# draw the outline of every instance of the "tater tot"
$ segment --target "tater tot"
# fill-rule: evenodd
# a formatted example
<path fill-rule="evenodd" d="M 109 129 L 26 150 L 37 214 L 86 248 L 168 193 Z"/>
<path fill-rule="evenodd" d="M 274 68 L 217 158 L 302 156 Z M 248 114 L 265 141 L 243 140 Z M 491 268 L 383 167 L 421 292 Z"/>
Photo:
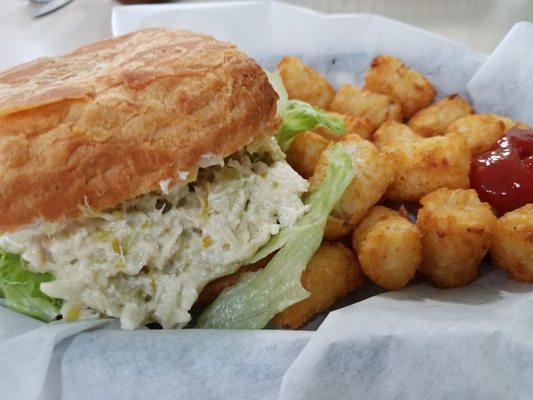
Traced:
<path fill-rule="evenodd" d="M 476 115 L 472 115 L 458 119 L 448 126 L 447 132 L 453 132 L 458 133 L 465 138 L 472 155 L 475 156 L 488 150 L 505 134 L 505 125 L 503 121 L 496 116 L 484 114 L 480 114 Z"/>
<path fill-rule="evenodd" d="M 313 174 L 323 151 L 328 147 L 329 141 L 317 134 L 309 131 L 297 133 L 290 144 L 290 146 L 286 153 L 287 161 L 295 171 L 299 173 L 302 177 L 307 178 L 311 177 Z"/>
<path fill-rule="evenodd" d="M 339 243 L 330 243 L 324 242 L 310 260 L 301 278 L 302 286 L 311 293 L 308 298 L 289 307 L 275 316 L 273 322 L 276 326 L 292 329 L 297 329 L 307 322 L 314 314 L 324 311 L 335 302 L 345 296 L 363 283 L 363 277 L 355 255 L 346 247 Z"/>
<path fill-rule="evenodd" d="M 200 294 L 193 307 L 194 308 L 198 308 L 205 307 L 216 299 L 224 289 L 233 285 L 246 273 L 258 270 L 265 267 L 272 257 L 273 256 L 268 256 L 263 259 L 258 261 L 258 262 L 240 267 L 235 273 L 224 276 L 213 281 L 206 285 Z"/>
<path fill-rule="evenodd" d="M 389 153 L 397 172 L 396 178 L 387 191 L 385 197 L 390 200 L 404 200 L 415 201 L 427 194 L 439 188 L 444 187 L 455 189 L 469 187 L 470 154 L 465 138 L 455 133 L 444 136 L 437 136 L 391 146 L 384 146 L 382 150 Z"/>
<path fill-rule="evenodd" d="M 337 134 L 323 127 L 314 128 L 313 132 L 317 133 L 322 136 L 326 139 L 333 141 L 338 141 L 344 136 L 348 134 L 357 134 L 363 138 L 368 140 L 371 136 L 373 131 L 373 125 L 368 119 L 347 114 L 341 114 L 333 112 L 331 114 L 337 115 L 343 119 L 346 130 L 344 134 Z"/>
<path fill-rule="evenodd" d="M 357 252 L 366 236 L 371 228 L 379 222 L 392 218 L 400 216 L 399 213 L 387 207 L 381 206 L 373 206 L 355 228 L 353 232 L 352 239 L 352 248 Z"/>
<path fill-rule="evenodd" d="M 343 219 L 335 217 L 330 214 L 327 221 L 324 232 L 324 240 L 331 241 L 337 240 L 348 235 L 351 231 L 352 227 Z"/>
<path fill-rule="evenodd" d="M 335 91 L 328 81 L 312 68 L 303 63 L 299 58 L 292 56 L 286 56 L 278 64 L 277 68 L 284 85 L 287 91 L 289 99 L 296 99 L 304 101 L 314 106 L 324 109 L 328 107 L 334 97 Z"/>
<path fill-rule="evenodd" d="M 496 217 L 492 212 L 489 204 L 480 201 L 475 190 L 453 190 L 441 188 L 421 199 L 422 208 L 419 210 L 416 224 L 422 234 L 423 257 L 420 270 L 432 280 L 436 286 L 446 288 L 463 286 L 469 283 L 475 278 L 479 264 L 489 248 L 492 234 L 496 224 Z"/>
<path fill-rule="evenodd" d="M 487 114 L 499 120 L 503 123 L 505 127 L 504 131 L 506 132 L 511 129 L 513 128 L 526 129 L 530 129 L 530 127 L 524 123 L 513 120 L 507 117 L 502 116 L 495 114 Z"/>
<path fill-rule="evenodd" d="M 380 125 L 389 120 L 400 121 L 403 119 L 400 105 L 388 96 L 360 88 L 360 87 L 348 85 L 342 85 L 336 93 L 330 105 L 330 110 L 336 112 L 344 114 L 348 114 L 368 119 L 372 125 L 372 131 L 376 130 Z"/>
<path fill-rule="evenodd" d="M 370 208 L 379 201 L 394 178 L 394 168 L 387 154 L 381 151 L 370 142 L 356 135 L 348 135 L 339 141 L 351 157 L 355 172 L 355 176 L 331 214 L 335 217 L 344 219 L 348 224 L 353 225 L 357 224 Z M 321 182 L 327 171 L 328 153 L 326 149 L 322 155 L 315 173 L 311 179 L 311 190 Z"/>
<path fill-rule="evenodd" d="M 375 206 L 369 212 L 354 231 L 352 245 L 357 254 L 363 273 L 375 283 L 388 290 L 395 290 L 405 286 L 414 277 L 422 259 L 422 253 L 421 234 L 417 227 L 397 212 L 385 207 Z"/>
<path fill-rule="evenodd" d="M 356 134 L 364 139 L 369 140 L 374 130 L 371 122 L 368 118 L 359 117 L 347 114 L 344 114 L 343 117 L 346 129 L 346 134 Z"/>
<path fill-rule="evenodd" d="M 372 142 L 379 148 L 386 146 L 395 145 L 413 141 L 423 138 L 414 132 L 406 125 L 394 121 L 390 121 L 385 123 L 373 134 L 372 138 Z"/>
<path fill-rule="evenodd" d="M 411 129 L 420 135 L 428 137 L 444 134 L 451 123 L 460 118 L 473 114 L 474 110 L 467 101 L 457 94 L 452 94 L 419 111 L 409 120 L 408 125 Z"/>
<path fill-rule="evenodd" d="M 497 266 L 506 270 L 511 278 L 521 281 L 533 283 L 533 204 L 529 204 L 505 214 L 498 219 L 494 232 L 490 250 L 493 263 Z"/>
<path fill-rule="evenodd" d="M 380 55 L 373 60 L 370 68 L 365 77 L 365 88 L 389 96 L 400 104 L 405 117 L 410 118 L 420 110 L 428 106 L 437 93 L 434 88 L 427 78 L 420 73 L 408 67 L 395 57 L 388 55 Z"/>

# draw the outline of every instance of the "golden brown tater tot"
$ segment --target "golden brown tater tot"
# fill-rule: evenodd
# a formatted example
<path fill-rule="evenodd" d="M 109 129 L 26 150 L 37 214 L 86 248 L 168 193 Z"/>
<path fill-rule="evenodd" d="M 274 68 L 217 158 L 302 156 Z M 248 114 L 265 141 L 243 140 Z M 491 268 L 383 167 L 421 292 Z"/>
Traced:
<path fill-rule="evenodd" d="M 441 188 L 420 199 L 423 207 L 419 210 L 416 224 L 422 233 L 423 259 L 420 270 L 432 280 L 436 286 L 446 288 L 457 287 L 467 285 L 475 278 L 478 265 L 489 249 L 491 239 L 496 223 L 496 217 L 492 212 L 489 204 L 480 201 L 475 190 L 454 190 Z"/>
<path fill-rule="evenodd" d="M 420 73 L 408 67 L 395 57 L 388 55 L 380 55 L 373 60 L 370 68 L 365 77 L 365 88 L 375 92 L 384 94 L 389 96 L 400 104 L 405 117 L 410 118 L 420 110 L 428 106 L 436 94 L 435 89 L 426 77 Z"/>
<path fill-rule="evenodd" d="M 511 119 L 510 118 L 495 114 L 486 114 L 493 117 L 503 122 L 503 123 L 505 127 L 505 132 L 513 128 L 524 129 L 531 129 L 531 127 L 521 122 L 516 121 Z"/>
<path fill-rule="evenodd" d="M 381 125 L 381 127 L 373 134 L 372 141 L 378 148 L 382 148 L 385 146 L 397 145 L 403 143 L 410 142 L 421 139 L 423 138 L 414 132 L 406 125 L 394 121 L 390 121 Z"/>
<path fill-rule="evenodd" d="M 324 232 L 324 240 L 330 241 L 334 241 L 346 236 L 351 232 L 352 227 L 343 219 L 339 218 L 329 215 Z"/>
<path fill-rule="evenodd" d="M 460 96 L 456 94 L 452 94 L 419 111 L 409 120 L 408 125 L 413 131 L 422 136 L 429 137 L 444 134 L 450 124 L 460 118 L 473 114 L 474 110 L 468 102 Z"/>
<path fill-rule="evenodd" d="M 304 101 L 314 106 L 324 109 L 328 107 L 334 97 L 335 91 L 328 81 L 312 68 L 303 63 L 299 58 L 292 56 L 286 56 L 278 64 L 277 68 L 288 94 L 289 99 L 296 99 Z"/>
<path fill-rule="evenodd" d="M 521 281 L 533 283 L 533 204 L 527 204 L 527 205 L 508 213 L 499 218 L 494 232 L 490 251 L 493 263 L 497 266 L 506 270 L 511 278 Z"/>
<path fill-rule="evenodd" d="M 503 136 L 506 130 L 504 122 L 496 116 L 484 114 L 478 114 L 460 118 L 449 125 L 447 132 L 453 132 L 458 133 L 465 138 L 472 155 L 475 156 L 488 150 L 496 144 L 497 140 Z"/>
<path fill-rule="evenodd" d="M 295 171 L 299 173 L 302 177 L 307 178 L 311 177 L 313 174 L 323 151 L 328 147 L 329 141 L 317 134 L 310 131 L 306 131 L 297 134 L 290 143 L 290 146 L 286 153 L 287 161 Z"/>
<path fill-rule="evenodd" d="M 359 223 L 354 230 L 352 238 L 352 247 L 356 253 L 357 253 L 363 241 L 371 228 L 376 224 L 381 221 L 400 216 L 397 212 L 389 208 L 382 206 L 373 206 Z"/>
<path fill-rule="evenodd" d="M 345 220 L 348 224 L 353 225 L 357 224 L 370 208 L 379 201 L 394 178 L 394 168 L 388 155 L 381 151 L 370 142 L 357 135 L 348 135 L 339 141 L 351 157 L 355 172 L 355 176 L 333 211 L 331 215 Z M 315 173 L 311 179 L 311 188 L 317 187 L 327 172 L 328 153 L 326 149 L 322 155 Z"/>
<path fill-rule="evenodd" d="M 397 172 L 396 178 L 387 191 L 385 197 L 390 200 L 402 200 L 415 201 L 427 194 L 441 187 L 456 188 L 469 188 L 470 154 L 466 141 L 461 135 L 454 133 L 443 136 L 437 136 L 390 146 L 384 146 L 382 150 L 389 153 Z"/>
<path fill-rule="evenodd" d="M 402 217 L 398 212 L 379 206 L 375 206 L 369 212 L 354 231 L 352 243 L 358 257 L 363 273 L 375 283 L 388 290 L 395 290 L 403 287 L 413 279 L 421 262 L 422 254 L 421 234 L 417 227 L 406 218 Z"/>
<path fill-rule="evenodd" d="M 324 311 L 337 301 L 355 289 L 363 283 L 363 277 L 355 255 L 346 247 L 339 243 L 330 243 L 324 242 L 310 260 L 301 278 L 302 286 L 311 293 L 308 298 L 289 307 L 274 317 L 273 323 L 282 328 L 297 329 L 307 322 L 315 314 Z"/>
<path fill-rule="evenodd" d="M 380 125 L 389 120 L 402 121 L 402 114 L 400 105 L 389 97 L 385 95 L 366 90 L 356 86 L 346 85 L 342 85 L 336 93 L 330 105 L 330 110 L 339 113 L 352 115 L 368 119 L 372 125 L 372 131 L 376 130 Z"/>

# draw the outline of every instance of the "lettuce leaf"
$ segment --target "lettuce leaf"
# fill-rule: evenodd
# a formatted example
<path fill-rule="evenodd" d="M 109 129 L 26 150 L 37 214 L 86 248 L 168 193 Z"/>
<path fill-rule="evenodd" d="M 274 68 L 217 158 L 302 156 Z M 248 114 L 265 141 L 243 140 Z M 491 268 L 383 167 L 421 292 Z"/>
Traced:
<path fill-rule="evenodd" d="M 222 292 L 219 296 L 201 315 L 196 326 L 200 328 L 253 329 L 263 328 L 275 315 L 291 305 L 307 298 L 309 294 L 300 284 L 301 275 L 308 262 L 321 244 L 327 217 L 338 201 L 351 181 L 355 173 L 350 158 L 341 145 L 337 144 L 331 148 L 327 173 L 321 184 L 305 201 L 310 205 L 310 211 L 298 221 L 296 225 L 283 231 L 263 247 L 249 262 L 256 261 L 275 251 L 280 249 L 264 269 L 246 274 L 238 283 Z"/>
<path fill-rule="evenodd" d="M 275 136 L 283 152 L 287 150 L 293 137 L 299 132 L 309 130 L 321 126 L 326 128 L 334 133 L 341 134 L 345 132 L 344 121 L 338 116 L 312 106 L 304 102 L 297 100 L 288 100 L 285 116 L 281 127 L 279 131 Z"/>
<path fill-rule="evenodd" d="M 280 75 L 276 72 L 271 72 L 264 70 L 271 85 L 275 91 L 278 95 L 277 108 L 277 113 L 284 119 L 285 119 L 287 108 L 288 98 L 288 94 L 281 79 Z"/>
<path fill-rule="evenodd" d="M 274 73 L 265 71 L 270 83 L 279 96 L 277 104 L 277 113 L 282 117 L 283 121 L 280 131 L 276 134 L 276 138 L 283 152 L 287 150 L 293 137 L 299 132 L 313 129 L 319 126 L 324 127 L 333 132 L 340 134 L 345 133 L 344 121 L 338 116 L 312 106 L 302 101 L 296 100 L 289 100 L 287 92 L 278 73 Z"/>
<path fill-rule="evenodd" d="M 40 291 L 40 283 L 53 280 L 53 275 L 45 273 L 37 273 L 26 270 L 19 255 L 6 252 L 0 249 L 0 294 L 5 297 L 7 306 L 16 311 L 46 322 L 52 321 L 59 315 L 61 304 L 60 300 L 51 298 Z"/>

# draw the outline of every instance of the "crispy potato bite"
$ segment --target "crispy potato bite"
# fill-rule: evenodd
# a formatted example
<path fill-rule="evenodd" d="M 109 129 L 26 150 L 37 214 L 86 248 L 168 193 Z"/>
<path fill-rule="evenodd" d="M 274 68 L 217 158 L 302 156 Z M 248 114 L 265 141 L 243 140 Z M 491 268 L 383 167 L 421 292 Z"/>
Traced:
<path fill-rule="evenodd" d="M 345 296 L 363 283 L 363 276 L 355 256 L 350 250 L 340 243 L 330 243 L 324 242 L 310 260 L 301 278 L 302 286 L 311 293 L 308 298 L 289 307 L 274 317 L 273 323 L 281 328 L 298 329 L 315 314 L 326 310 L 335 302 Z"/>
<path fill-rule="evenodd" d="M 351 231 L 352 227 L 343 219 L 339 218 L 329 215 L 324 232 L 324 240 L 331 241 L 337 240 L 348 235 Z"/>
<path fill-rule="evenodd" d="M 493 263 L 497 266 L 506 270 L 511 278 L 521 281 L 533 283 L 533 204 L 529 204 L 510 212 L 506 213 L 498 220 L 496 228 L 494 232 L 490 250 Z"/>
<path fill-rule="evenodd" d="M 381 151 L 370 142 L 363 139 L 357 135 L 348 135 L 339 141 L 351 157 L 355 172 L 355 176 L 333 211 L 331 215 L 345 220 L 348 224 L 353 225 L 357 224 L 370 208 L 379 201 L 394 178 L 394 168 L 387 154 Z M 311 190 L 319 185 L 326 173 L 328 160 L 328 151 L 324 151 L 311 181 Z"/>
<path fill-rule="evenodd" d="M 505 127 L 505 132 L 513 128 L 526 129 L 532 129 L 529 126 L 521 122 L 516 121 L 506 117 L 495 114 L 486 114 L 493 117 L 503 122 L 503 123 Z"/>
<path fill-rule="evenodd" d="M 329 141 L 317 134 L 310 131 L 306 131 L 297 134 L 290 143 L 290 146 L 286 153 L 287 161 L 293 168 L 297 172 L 304 178 L 308 178 L 312 176 L 322 153 L 329 146 Z"/>
<path fill-rule="evenodd" d="M 474 110 L 467 101 L 457 94 L 452 94 L 419 111 L 409 120 L 408 125 L 411 129 L 422 136 L 429 137 L 444 134 L 451 123 L 458 119 L 474 113 Z"/>
<path fill-rule="evenodd" d="M 364 139 L 369 140 L 374 130 L 371 122 L 368 118 L 359 117 L 347 114 L 342 115 L 345 124 L 346 130 L 346 134 L 356 134 Z"/>
<path fill-rule="evenodd" d="M 394 210 L 387 207 L 381 206 L 373 206 L 368 212 L 365 216 L 359 223 L 356 227 L 353 232 L 352 239 L 352 246 L 353 250 L 357 253 L 363 241 L 366 237 L 371 228 L 379 222 L 390 219 L 398 217 L 404 218 L 399 213 Z"/>
<path fill-rule="evenodd" d="M 442 188 L 424 197 L 420 201 L 423 207 L 419 211 L 416 224 L 422 234 L 423 256 L 421 271 L 426 275 L 439 287 L 449 288 L 463 286 L 469 283 L 475 278 L 479 264 L 489 248 L 492 234 L 496 224 L 496 217 L 492 212 L 489 204 L 480 201 L 475 190 L 452 190 Z"/>
<path fill-rule="evenodd" d="M 379 148 L 392 145 L 397 145 L 403 143 L 410 142 L 423 138 L 414 132 L 406 125 L 394 121 L 390 121 L 383 124 L 373 135 L 372 140 L 375 145 Z"/>
<path fill-rule="evenodd" d="M 496 119 L 500 121 L 504 124 L 504 130 L 505 132 L 517 126 L 518 122 L 509 118 L 495 114 L 485 114 Z"/>
<path fill-rule="evenodd" d="M 317 133 L 322 136 L 326 139 L 334 141 L 338 141 L 343 137 L 348 134 L 357 134 L 363 138 L 368 140 L 371 136 L 373 131 L 373 125 L 368 119 L 347 114 L 341 114 L 333 112 L 331 114 L 337 115 L 343 119 L 345 126 L 346 130 L 345 134 L 337 134 L 323 127 L 314 128 L 313 132 Z"/>
<path fill-rule="evenodd" d="M 476 115 L 472 115 L 458 119 L 448 126 L 447 132 L 453 132 L 458 133 L 465 138 L 472 155 L 475 156 L 488 150 L 496 144 L 497 140 L 503 136 L 506 130 L 505 123 L 497 116 L 485 114 L 480 114 Z"/>
<path fill-rule="evenodd" d="M 330 105 L 330 110 L 335 112 L 352 115 L 368 119 L 372 125 L 372 131 L 376 130 L 383 123 L 390 120 L 401 121 L 403 117 L 400 105 L 388 96 L 360 88 L 360 87 L 348 85 L 342 85 L 336 93 Z"/>
<path fill-rule="evenodd" d="M 396 290 L 406 285 L 415 275 L 417 269 L 421 263 L 422 253 L 421 235 L 417 227 L 397 212 L 385 207 L 375 206 L 369 212 L 354 231 L 352 245 L 357 254 L 363 273 L 379 286 L 389 290 Z"/>
<path fill-rule="evenodd" d="M 273 256 L 268 256 L 263 259 L 258 261 L 258 262 L 240 267 L 235 273 L 224 276 L 212 281 L 204 287 L 198 298 L 192 308 L 201 308 L 207 306 L 217 298 L 223 290 L 237 283 L 244 273 L 256 271 L 266 266 L 272 257 Z"/>
<path fill-rule="evenodd" d="M 403 115 L 409 118 L 429 104 L 435 96 L 436 92 L 429 80 L 420 73 L 408 67 L 395 57 L 388 55 L 380 55 L 373 60 L 370 68 L 365 77 L 365 88 L 375 92 L 384 94 L 389 96 L 400 104 L 402 109 Z"/>
<path fill-rule="evenodd" d="M 329 105 L 334 96 L 335 92 L 333 88 L 325 78 L 312 68 L 303 63 L 299 58 L 292 56 L 286 56 L 278 64 L 277 68 L 290 99 L 296 99 L 304 101 L 319 108 L 326 109 Z"/>
<path fill-rule="evenodd" d="M 390 200 L 406 200 L 415 201 L 427 194 L 439 188 L 444 187 L 455 189 L 469 187 L 470 153 L 466 141 L 461 135 L 455 133 L 444 136 L 437 136 L 389 146 L 384 146 L 382 150 L 389 153 L 391 157 L 397 172 L 396 178 L 387 191 L 386 198 Z"/>

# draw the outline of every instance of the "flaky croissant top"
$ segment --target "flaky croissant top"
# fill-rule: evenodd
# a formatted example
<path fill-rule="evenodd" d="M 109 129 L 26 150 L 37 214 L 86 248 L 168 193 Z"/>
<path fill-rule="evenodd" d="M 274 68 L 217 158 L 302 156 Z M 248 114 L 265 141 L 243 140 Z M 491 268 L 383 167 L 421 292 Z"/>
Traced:
<path fill-rule="evenodd" d="M 148 29 L 86 46 L 60 57 L 42 58 L 13 68 L 0 74 L 0 233 L 40 219 L 54 220 L 64 217 L 75 217 L 81 214 L 80 206 L 86 204 L 97 210 L 104 209 L 157 188 L 160 181 L 170 178 L 176 180 L 179 171 L 189 171 L 197 165 L 202 155 L 213 154 L 224 156 L 230 155 L 258 137 L 274 133 L 279 123 L 276 111 L 277 96 L 260 66 L 230 44 L 217 41 L 211 37 L 182 30 Z"/>

